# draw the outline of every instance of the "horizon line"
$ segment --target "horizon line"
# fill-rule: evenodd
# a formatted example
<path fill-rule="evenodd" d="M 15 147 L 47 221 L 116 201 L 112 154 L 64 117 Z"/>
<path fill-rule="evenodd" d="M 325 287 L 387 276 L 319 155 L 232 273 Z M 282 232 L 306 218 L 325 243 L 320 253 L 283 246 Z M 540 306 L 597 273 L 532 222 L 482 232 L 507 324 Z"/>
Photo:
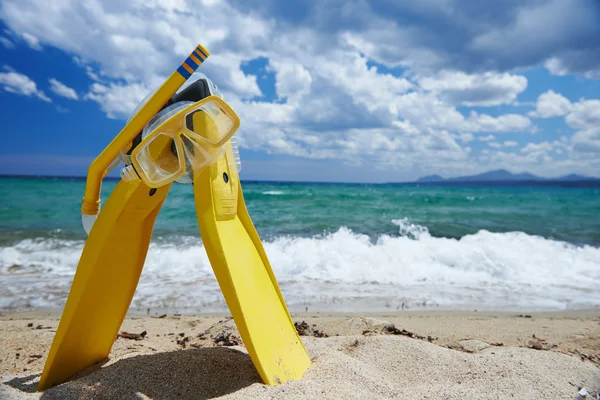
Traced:
<path fill-rule="evenodd" d="M 419 181 L 419 179 L 411 181 L 383 182 L 359 182 L 337 181 L 303 181 L 283 180 L 241 179 L 241 182 L 252 183 L 285 183 L 324 184 L 366 185 L 404 185 L 411 184 L 426 185 L 469 184 L 496 183 L 510 184 L 511 183 L 533 183 L 537 184 L 552 183 L 596 183 L 600 182 L 600 177 L 584 177 L 584 179 L 574 180 L 559 180 L 563 177 L 551 178 L 545 178 L 537 177 L 541 179 L 487 180 L 464 180 L 460 181 L 455 178 L 444 178 L 440 181 Z M 86 180 L 88 176 L 74 175 L 54 175 L 32 174 L 0 174 L 0 178 L 10 178 L 41 179 L 46 178 L 69 179 Z M 102 180 L 119 181 L 120 177 L 105 176 Z"/>

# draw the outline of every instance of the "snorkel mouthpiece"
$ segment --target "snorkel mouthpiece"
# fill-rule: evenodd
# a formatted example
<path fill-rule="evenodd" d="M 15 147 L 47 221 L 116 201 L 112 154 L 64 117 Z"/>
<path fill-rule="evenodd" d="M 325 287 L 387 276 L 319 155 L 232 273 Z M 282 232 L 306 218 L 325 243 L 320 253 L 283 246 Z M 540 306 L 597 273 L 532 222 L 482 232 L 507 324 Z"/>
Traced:
<path fill-rule="evenodd" d="M 130 146 L 135 137 L 140 133 L 153 116 L 157 114 L 169 100 L 202 63 L 211 55 L 200 43 L 189 56 L 139 109 L 133 117 L 120 132 L 92 163 L 89 168 L 86 183 L 85 194 L 82 201 L 81 211 L 82 215 L 82 222 L 88 234 L 100 210 L 100 193 L 102 180 L 114 165 L 122 149 Z"/>
<path fill-rule="evenodd" d="M 86 234 L 90 235 L 89 234 L 92 228 L 97 217 L 97 215 L 87 215 L 82 213 L 82 224 Z"/>

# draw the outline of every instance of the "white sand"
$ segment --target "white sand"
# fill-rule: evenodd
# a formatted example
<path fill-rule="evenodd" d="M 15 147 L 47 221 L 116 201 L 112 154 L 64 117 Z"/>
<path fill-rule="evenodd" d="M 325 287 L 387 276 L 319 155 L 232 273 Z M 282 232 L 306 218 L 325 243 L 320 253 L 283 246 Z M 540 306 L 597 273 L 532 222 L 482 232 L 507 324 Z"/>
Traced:
<path fill-rule="evenodd" d="M 581 386 L 596 394 L 600 388 L 600 372 L 596 357 L 600 348 L 600 312 L 536 314 L 531 318 L 518 317 L 514 314 L 444 313 L 392 314 L 365 318 L 347 315 L 319 316 L 295 316 L 296 321 L 305 321 L 331 336 L 327 338 L 302 337 L 314 363 L 301 380 L 270 388 L 262 384 L 243 346 L 217 347 L 210 338 L 224 331 L 237 333 L 231 320 L 223 321 L 222 317 L 195 317 L 139 318 L 126 320 L 122 329 L 130 332 L 148 331 L 147 338 L 139 341 L 120 339 L 116 341 L 109 361 L 84 373 L 79 377 L 40 394 L 35 389 L 57 322 L 57 316 L 3 314 L 0 324 L 0 393 L 2 399 L 52 398 L 191 399 L 220 397 L 233 399 L 312 398 L 351 399 L 355 398 L 436 399 L 573 399 Z M 420 336 L 431 336 L 431 342 L 400 335 L 388 335 L 382 325 L 389 321 Z M 191 339 L 184 348 L 177 344 L 178 332 Z M 537 342 L 543 350 L 527 348 Z M 29 357 L 37 354 L 44 355 L 41 359 Z M 207 339 L 197 338 L 202 331 Z"/>

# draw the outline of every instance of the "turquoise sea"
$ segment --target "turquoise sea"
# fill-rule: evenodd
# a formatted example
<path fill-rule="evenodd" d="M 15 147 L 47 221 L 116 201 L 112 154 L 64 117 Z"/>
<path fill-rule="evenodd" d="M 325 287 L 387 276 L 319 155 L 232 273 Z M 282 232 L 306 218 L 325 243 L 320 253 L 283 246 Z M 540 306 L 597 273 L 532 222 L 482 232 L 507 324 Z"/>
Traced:
<path fill-rule="evenodd" d="M 291 310 L 372 310 L 429 308 L 478 309 L 555 309 L 596 307 L 600 305 L 600 294 L 596 289 L 600 281 L 600 187 L 518 186 L 441 186 L 410 184 L 332 184 L 243 182 L 244 195 L 252 218 L 262 239 Z M 85 181 L 79 178 L 28 178 L 4 177 L 0 180 L 0 310 L 59 309 L 63 306 L 86 236 L 81 226 L 79 209 Z M 200 241 L 191 186 L 175 183 L 158 217 L 149 254 L 131 311 L 175 309 L 180 312 L 224 311 L 225 305 Z M 117 182 L 113 180 L 105 180 L 101 197 L 106 200 Z"/>

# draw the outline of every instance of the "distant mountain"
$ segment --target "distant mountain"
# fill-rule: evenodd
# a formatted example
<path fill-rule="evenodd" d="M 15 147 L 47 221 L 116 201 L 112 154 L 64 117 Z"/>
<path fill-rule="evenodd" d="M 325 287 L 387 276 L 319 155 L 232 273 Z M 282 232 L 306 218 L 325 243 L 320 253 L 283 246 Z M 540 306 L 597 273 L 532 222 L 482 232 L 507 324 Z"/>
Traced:
<path fill-rule="evenodd" d="M 437 182 L 444 181 L 444 178 L 438 175 L 427 175 L 429 176 L 422 177 L 417 180 L 417 182 Z"/>
<path fill-rule="evenodd" d="M 591 180 L 595 180 L 598 178 L 589 177 L 575 174 L 572 174 L 557 178 L 554 180 L 565 181 L 578 181 Z"/>
<path fill-rule="evenodd" d="M 503 169 L 482 173 L 477 175 L 456 177 L 445 179 L 438 175 L 431 175 L 420 178 L 416 181 L 421 183 L 428 182 L 475 182 L 526 181 L 572 181 L 595 180 L 598 178 L 587 177 L 580 175 L 572 174 L 556 178 L 544 178 L 528 173 L 523 173 L 515 174 Z"/>
<path fill-rule="evenodd" d="M 475 181 L 481 182 L 486 181 L 533 181 L 542 180 L 545 178 L 541 178 L 529 173 L 523 173 L 515 174 L 503 169 L 498 170 L 490 171 L 481 174 L 470 176 L 464 176 L 446 179 L 449 181 L 458 181 L 462 182 Z"/>

